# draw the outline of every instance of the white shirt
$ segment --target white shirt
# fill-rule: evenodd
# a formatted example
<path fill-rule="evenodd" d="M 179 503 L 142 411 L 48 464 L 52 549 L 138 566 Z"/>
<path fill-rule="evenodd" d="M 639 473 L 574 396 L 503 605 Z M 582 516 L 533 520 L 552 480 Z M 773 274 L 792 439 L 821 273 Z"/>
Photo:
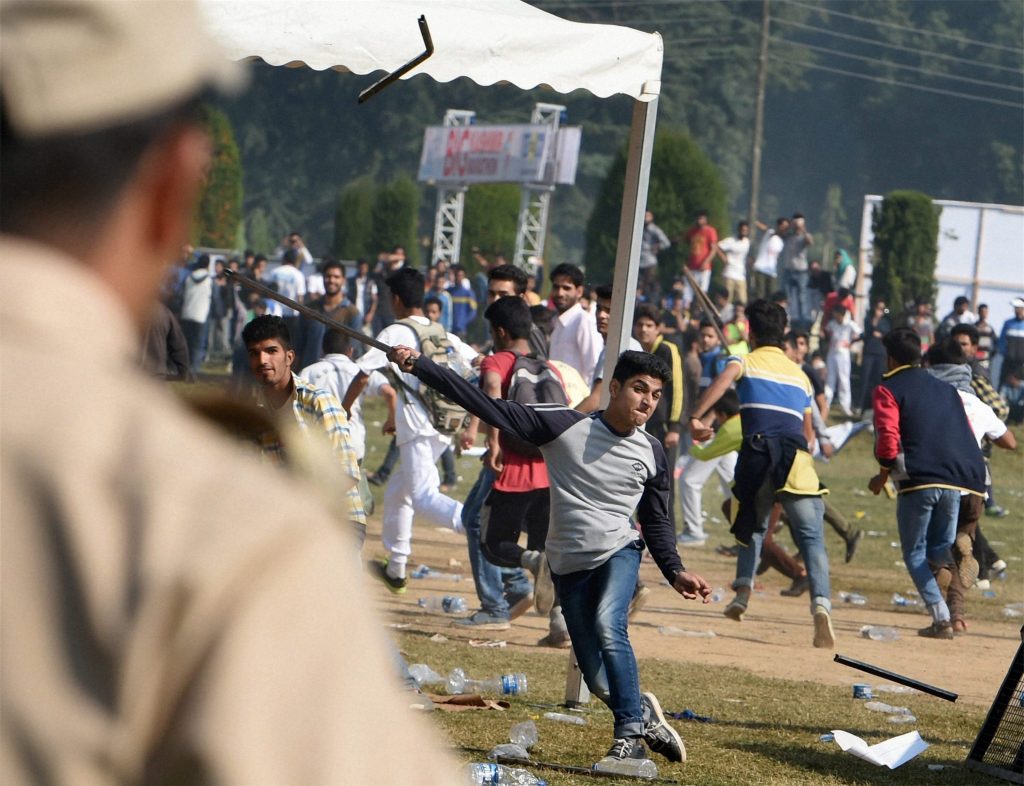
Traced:
<path fill-rule="evenodd" d="M 384 352 L 376 348 L 370 348 L 357 362 L 360 371 L 369 375 L 374 371 L 389 367 L 402 383 L 396 386 L 397 397 L 396 408 L 396 443 L 401 446 L 415 438 L 433 436 L 448 442 L 449 437 L 440 435 L 433 426 L 429 415 L 418 396 L 420 381 L 415 376 L 402 372 L 393 364 L 389 363 Z M 383 329 L 377 337 L 379 341 L 390 346 L 403 345 L 419 349 L 419 340 L 414 330 L 409 326 L 396 322 Z M 477 353 L 453 334 L 447 333 L 448 338 L 455 350 L 468 362 L 472 362 Z M 431 323 L 426 317 L 412 316 L 410 318 L 425 326 Z"/>
<path fill-rule="evenodd" d="M 360 368 L 352 359 L 345 355 L 333 353 L 324 356 L 321 360 L 303 369 L 299 375 L 305 381 L 318 388 L 326 390 L 335 395 L 339 402 L 342 401 L 351 383 L 360 372 Z M 364 396 L 379 396 L 383 385 L 388 384 L 387 379 L 379 372 L 375 371 L 369 374 L 368 385 L 353 404 L 349 416 L 350 436 L 357 459 L 361 461 L 364 457 L 366 444 L 366 431 L 361 410 L 361 403 Z"/>
<path fill-rule="evenodd" d="M 846 313 L 842 322 L 838 322 L 833 318 L 826 327 L 829 341 L 829 353 L 836 352 L 844 352 L 849 353 L 851 343 L 861 335 L 861 329 L 855 321 Z"/>
<path fill-rule="evenodd" d="M 725 254 L 727 260 L 722 273 L 724 278 L 732 280 L 746 280 L 746 260 L 749 252 L 750 244 L 749 238 L 738 238 L 730 236 L 719 242 L 718 246 Z"/>
<path fill-rule="evenodd" d="M 604 342 L 597 330 L 594 316 L 586 312 L 578 302 L 555 319 L 549 347 L 549 359 L 566 363 L 579 371 L 584 380 L 592 379 Z"/>
<path fill-rule="evenodd" d="M 757 257 L 752 268 L 756 271 L 774 278 L 777 274 L 777 261 L 784 244 L 782 238 L 773 230 L 768 230 L 760 243 Z"/>
<path fill-rule="evenodd" d="M 298 268 L 289 264 L 283 264 L 270 273 L 268 280 L 277 287 L 277 293 L 296 301 L 301 301 L 306 293 L 306 284 L 305 277 Z M 277 308 L 272 308 L 272 313 L 282 317 L 294 317 L 299 313 L 292 308 L 284 306 L 276 301 L 272 301 Z"/>

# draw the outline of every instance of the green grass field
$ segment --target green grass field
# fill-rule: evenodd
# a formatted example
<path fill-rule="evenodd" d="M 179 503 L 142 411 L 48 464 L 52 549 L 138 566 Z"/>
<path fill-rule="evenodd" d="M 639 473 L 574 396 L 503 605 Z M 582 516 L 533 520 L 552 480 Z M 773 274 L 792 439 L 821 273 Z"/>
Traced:
<path fill-rule="evenodd" d="M 815 682 L 773 679 L 728 666 L 708 668 L 674 660 L 645 658 L 639 662 L 644 686 L 655 691 L 667 712 L 688 709 L 715 719 L 712 723 L 673 721 L 687 743 L 690 762 L 674 766 L 655 756 L 660 777 L 709 786 L 740 784 L 894 784 L 974 784 L 998 781 L 965 769 L 963 762 L 988 709 L 984 701 L 948 703 L 918 694 L 881 696 L 881 701 L 910 707 L 918 721 L 908 726 L 893 725 L 851 698 L 849 688 Z M 592 701 L 587 727 L 565 725 L 542 719 L 542 714 L 564 698 L 565 652 L 514 646 L 498 650 L 472 648 L 464 641 L 432 642 L 425 631 L 400 631 L 397 640 L 411 663 L 424 662 L 443 674 L 457 665 L 474 677 L 521 671 L 529 675 L 529 694 L 512 699 L 508 712 L 433 713 L 431 717 L 465 762 L 483 758 L 469 749 L 487 749 L 506 740 L 510 725 L 534 717 L 541 735 L 533 752 L 535 759 L 589 767 L 610 744 L 611 715 L 598 701 Z M 875 472 L 870 434 L 857 436 L 830 465 L 818 464 L 821 477 L 832 491 L 831 501 L 868 533 L 851 565 L 833 567 L 833 595 L 838 606 L 840 591 L 858 592 L 869 598 L 864 610 L 892 613 L 891 595 L 909 592 L 913 586 L 899 557 L 893 500 L 866 492 L 867 479 Z M 1009 567 L 1007 580 L 992 582 L 992 598 L 973 590 L 969 597 L 969 618 L 993 627 L 1011 643 L 1022 620 L 1005 617 L 1004 606 L 1024 601 L 1024 483 L 1024 454 L 998 451 L 993 462 L 997 499 L 1012 512 L 1004 519 L 983 518 L 982 527 Z M 836 743 L 818 741 L 830 729 L 844 729 L 874 743 L 917 728 L 931 748 L 896 771 L 875 767 L 840 751 Z M 375 470 L 387 445 L 379 434 L 380 408 L 372 402 L 366 407 L 368 439 L 366 469 Z M 636 783 L 625 779 L 595 779 L 537 768 L 535 772 L 551 784 Z M 453 495 L 463 499 L 479 469 L 478 459 L 459 458 L 458 471 L 462 478 Z M 705 491 L 705 509 L 713 514 L 721 500 L 716 484 Z M 909 671 L 913 670 L 915 641 L 898 642 Z M 711 542 L 727 542 L 724 524 L 710 524 Z M 907 610 L 907 621 L 917 626 L 927 623 L 919 611 Z M 970 635 L 948 646 L 970 648 Z M 826 533 L 831 554 L 836 554 L 836 538 Z M 748 657 L 763 657 L 754 643 Z M 367 542 L 368 555 L 380 544 Z M 944 765 L 942 770 L 930 770 L 928 765 Z M 475 604 L 470 585 L 468 602 Z"/>

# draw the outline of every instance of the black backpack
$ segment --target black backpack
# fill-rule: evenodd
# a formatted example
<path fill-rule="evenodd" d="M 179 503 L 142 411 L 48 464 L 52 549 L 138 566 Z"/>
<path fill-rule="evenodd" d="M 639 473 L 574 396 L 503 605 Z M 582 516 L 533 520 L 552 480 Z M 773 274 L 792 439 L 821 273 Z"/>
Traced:
<path fill-rule="evenodd" d="M 525 355 L 518 355 L 513 365 L 506 399 L 525 405 L 545 405 L 568 406 L 568 400 L 562 379 L 557 370 L 548 361 L 532 353 Z M 528 457 L 540 457 L 540 451 L 536 446 L 511 435 L 506 432 L 501 432 L 502 447 Z"/>

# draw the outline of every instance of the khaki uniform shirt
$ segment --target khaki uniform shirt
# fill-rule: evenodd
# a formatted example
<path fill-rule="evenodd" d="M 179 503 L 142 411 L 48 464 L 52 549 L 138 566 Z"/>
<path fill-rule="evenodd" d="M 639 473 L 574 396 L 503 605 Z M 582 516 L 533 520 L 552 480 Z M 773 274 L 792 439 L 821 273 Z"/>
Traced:
<path fill-rule="evenodd" d="M 355 565 L 354 547 L 303 485 L 259 461 L 191 415 L 166 390 L 135 367 L 139 344 L 112 293 L 82 266 L 45 247 L 0 236 L 0 269 L 24 285 L 0 291 L 0 536 L 2 612 L 0 616 L 0 782 L 7 784 L 238 784 L 242 786 L 291 786 L 299 784 L 449 784 L 457 780 L 438 734 L 408 710 L 397 691 L 381 627 Z"/>

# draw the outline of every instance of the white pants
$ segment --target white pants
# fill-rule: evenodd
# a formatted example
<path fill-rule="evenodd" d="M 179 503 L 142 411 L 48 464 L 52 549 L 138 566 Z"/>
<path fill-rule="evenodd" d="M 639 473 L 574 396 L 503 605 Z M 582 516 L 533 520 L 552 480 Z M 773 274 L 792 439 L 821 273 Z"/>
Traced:
<path fill-rule="evenodd" d="M 851 389 L 850 385 L 851 369 L 851 353 L 847 350 L 840 350 L 829 353 L 826 365 L 827 374 L 826 379 L 826 401 L 829 407 L 837 393 L 841 410 L 846 415 L 851 415 Z"/>
<path fill-rule="evenodd" d="M 382 519 L 382 544 L 389 553 L 391 565 L 404 567 L 411 552 L 411 537 L 414 514 L 432 524 L 461 531 L 461 503 L 439 492 L 440 479 L 436 463 L 449 443 L 436 436 L 418 437 L 398 446 L 400 458 L 398 466 L 389 479 L 384 493 Z"/>
<path fill-rule="evenodd" d="M 681 501 L 683 524 L 683 534 L 698 537 L 705 537 L 702 507 L 702 489 L 713 474 L 718 473 L 723 494 L 727 497 L 731 496 L 730 484 L 733 480 L 738 453 L 734 451 L 722 456 L 705 461 L 697 459 L 690 455 L 685 457 L 679 482 L 679 493 Z"/>
<path fill-rule="evenodd" d="M 701 290 L 710 297 L 710 293 L 707 292 L 710 285 L 712 272 L 711 270 L 701 271 L 696 271 L 690 270 L 693 276 Z M 688 307 L 692 302 L 695 295 L 689 283 L 689 279 L 684 277 L 684 292 L 683 296 L 684 304 Z"/>

